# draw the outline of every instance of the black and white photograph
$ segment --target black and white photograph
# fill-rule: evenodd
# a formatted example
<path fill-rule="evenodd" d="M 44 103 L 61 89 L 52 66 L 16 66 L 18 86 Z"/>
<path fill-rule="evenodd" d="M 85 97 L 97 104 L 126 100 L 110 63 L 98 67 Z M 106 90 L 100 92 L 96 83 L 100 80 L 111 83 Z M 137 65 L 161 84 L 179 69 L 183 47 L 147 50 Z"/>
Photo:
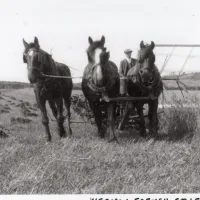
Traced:
<path fill-rule="evenodd" d="M 1 27 L 0 36 L 0 195 L 25 195 L 29 196 L 40 195 L 67 195 L 87 195 L 96 200 L 92 195 L 177 194 L 200 194 L 200 0 L 72 0 L 0 0 L 0 23 Z"/>

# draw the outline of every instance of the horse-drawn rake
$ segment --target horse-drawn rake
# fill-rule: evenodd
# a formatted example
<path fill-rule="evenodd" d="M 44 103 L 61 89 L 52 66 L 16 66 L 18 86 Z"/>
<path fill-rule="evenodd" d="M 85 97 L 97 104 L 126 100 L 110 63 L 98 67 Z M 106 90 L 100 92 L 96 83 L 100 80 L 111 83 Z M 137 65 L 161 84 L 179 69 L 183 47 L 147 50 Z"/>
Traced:
<path fill-rule="evenodd" d="M 107 121 L 106 112 L 107 112 L 104 106 L 106 102 L 107 103 L 112 101 L 116 102 L 117 107 L 116 105 L 115 116 L 116 116 L 115 123 L 116 128 L 120 130 L 127 130 L 135 128 L 137 130 L 139 127 L 139 123 L 140 119 L 138 114 L 137 113 L 135 105 L 135 102 L 146 100 L 152 100 L 152 98 L 159 98 L 157 97 L 148 96 L 132 97 L 120 97 L 109 98 L 106 94 L 102 93 L 102 97 L 100 103 L 96 105 L 101 107 L 101 112 L 103 120 L 102 124 L 103 123 L 106 127 Z M 95 124 L 94 114 L 92 112 L 90 108 L 89 104 L 87 100 L 84 96 L 83 94 L 77 95 L 79 94 L 74 94 L 71 99 L 72 105 L 73 110 L 82 118 L 82 121 L 71 121 L 71 123 L 88 123 Z M 168 57 L 166 57 L 165 61 L 160 71 L 160 75 L 162 73 L 170 59 L 174 51 L 175 47 L 200 47 L 200 45 L 166 45 L 158 44 L 155 46 L 160 47 L 173 47 L 172 51 Z M 191 50 L 184 63 L 182 67 L 178 76 L 171 78 L 162 78 L 162 80 L 175 80 L 184 98 L 184 96 L 181 90 L 185 90 L 185 84 L 180 81 L 179 78 L 186 64 L 186 63 L 191 55 L 192 50 Z M 157 114 L 163 113 L 164 111 L 164 94 L 162 93 L 163 96 L 162 107 L 160 111 L 159 110 Z M 43 75 L 47 77 L 62 78 L 83 78 L 81 77 L 63 77 L 45 75 Z M 148 117 L 147 109 L 145 107 L 144 110 L 144 118 Z M 164 90 L 167 88 L 164 82 L 163 84 Z"/>
<path fill-rule="evenodd" d="M 143 100 L 147 100 L 150 98 L 148 97 L 122 97 L 110 98 L 106 96 L 102 96 L 101 102 L 97 105 L 101 107 L 101 112 L 103 120 L 103 125 L 106 126 L 107 124 L 107 115 L 105 107 L 104 108 L 105 103 L 107 103 L 111 101 L 116 101 L 117 106 L 116 104 L 115 117 L 116 115 L 115 124 L 116 128 L 120 130 L 130 130 L 134 128 L 134 129 L 138 130 L 139 128 L 139 120 L 140 120 L 133 102 Z M 95 124 L 94 114 L 92 112 L 89 106 L 87 99 L 82 95 L 74 94 L 71 99 L 72 105 L 73 110 L 81 117 L 82 121 L 70 121 L 73 123 L 86 123 Z M 147 111 L 144 107 L 144 118 L 148 117 Z M 158 114 L 163 113 L 163 109 L 162 111 L 158 112 Z"/>
<path fill-rule="evenodd" d="M 87 100 L 84 96 L 84 95 L 73 94 L 71 98 L 72 106 L 73 109 L 75 113 L 77 113 L 82 119 L 82 121 L 70 121 L 73 123 L 88 123 L 88 122 L 92 124 L 96 123 L 94 121 L 94 116 L 89 107 L 88 101 Z"/>

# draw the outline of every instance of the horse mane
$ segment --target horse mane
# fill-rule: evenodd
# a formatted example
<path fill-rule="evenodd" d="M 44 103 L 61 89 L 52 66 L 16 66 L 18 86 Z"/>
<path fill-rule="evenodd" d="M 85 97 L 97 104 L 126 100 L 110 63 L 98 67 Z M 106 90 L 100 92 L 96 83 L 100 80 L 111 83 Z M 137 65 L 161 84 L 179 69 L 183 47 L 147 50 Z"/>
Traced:
<path fill-rule="evenodd" d="M 56 63 L 52 57 L 52 55 L 51 55 L 45 51 L 41 49 L 39 49 L 38 57 L 38 61 L 43 64 L 44 68 L 43 69 L 44 71 L 43 72 L 44 74 L 55 75 L 59 75 L 58 68 L 57 64 Z"/>

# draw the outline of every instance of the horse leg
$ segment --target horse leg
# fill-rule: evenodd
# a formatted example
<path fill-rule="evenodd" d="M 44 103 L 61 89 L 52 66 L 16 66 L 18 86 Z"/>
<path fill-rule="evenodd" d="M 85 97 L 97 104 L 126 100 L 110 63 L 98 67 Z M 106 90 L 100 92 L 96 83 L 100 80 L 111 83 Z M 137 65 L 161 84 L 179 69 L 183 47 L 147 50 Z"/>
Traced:
<path fill-rule="evenodd" d="M 63 99 L 61 98 L 57 98 L 53 101 L 55 101 L 57 108 L 57 121 L 59 133 L 60 137 L 66 137 L 66 135 L 63 124 L 64 123 L 63 108 Z"/>
<path fill-rule="evenodd" d="M 40 94 L 40 88 L 36 85 L 34 85 L 34 91 L 37 104 L 41 112 L 42 118 L 42 123 L 45 129 L 45 133 L 46 135 L 47 141 L 51 141 L 51 136 L 49 126 L 49 120 L 47 114 L 46 105 L 45 107 L 46 101 L 46 99 L 41 97 Z"/>
<path fill-rule="evenodd" d="M 124 112 L 121 113 L 122 118 L 119 124 L 118 128 L 119 130 L 123 130 L 125 126 L 125 124 L 127 121 L 129 114 L 130 111 L 129 110 L 127 102 L 126 105 Z"/>
<path fill-rule="evenodd" d="M 49 105 L 55 118 L 57 119 L 57 109 L 54 101 L 51 99 L 52 100 L 48 100 Z"/>
<path fill-rule="evenodd" d="M 138 117 L 139 115 L 139 134 L 143 137 L 147 136 L 146 135 L 145 122 L 143 112 L 143 106 L 144 105 L 140 104 L 136 106 Z"/>
<path fill-rule="evenodd" d="M 158 129 L 158 119 L 157 115 L 158 103 L 158 99 L 154 99 L 156 100 L 152 100 L 149 104 L 149 110 L 148 114 L 149 122 L 149 130 L 150 134 L 155 135 L 157 135 Z"/>
<path fill-rule="evenodd" d="M 108 131 L 109 135 L 108 142 L 113 142 L 111 141 L 117 140 L 115 134 L 114 124 L 115 120 L 115 104 L 113 102 L 109 102 L 107 108 L 108 127 Z"/>
<path fill-rule="evenodd" d="M 66 115 L 67 117 L 66 124 L 67 122 L 67 132 L 68 136 L 71 136 L 72 134 L 72 132 L 70 124 L 70 120 L 71 114 L 70 110 L 71 102 L 70 97 L 64 97 L 64 101 L 67 113 Z"/>
<path fill-rule="evenodd" d="M 49 126 L 49 120 L 47 114 L 46 105 L 45 107 L 46 100 L 42 100 L 38 98 L 36 98 L 37 100 L 38 105 L 40 109 L 42 116 L 42 123 L 44 126 L 46 135 L 47 141 L 51 141 L 51 136 Z"/>
<path fill-rule="evenodd" d="M 103 130 L 102 129 L 102 122 L 101 111 L 98 106 L 97 106 L 93 103 L 95 102 L 89 101 L 89 105 L 94 114 L 95 120 L 96 126 L 97 124 L 98 131 L 98 135 L 102 138 L 104 138 L 105 134 Z"/>

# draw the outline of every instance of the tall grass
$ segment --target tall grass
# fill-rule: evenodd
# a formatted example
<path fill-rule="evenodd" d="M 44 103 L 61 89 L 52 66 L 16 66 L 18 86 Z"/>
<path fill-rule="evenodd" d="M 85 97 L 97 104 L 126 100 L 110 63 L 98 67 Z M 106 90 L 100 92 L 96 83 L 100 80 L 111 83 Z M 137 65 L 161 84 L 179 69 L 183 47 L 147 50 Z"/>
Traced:
<path fill-rule="evenodd" d="M 178 140 L 189 137 L 193 136 L 193 134 L 197 131 L 199 118 L 200 110 L 200 105 L 199 103 L 200 101 L 198 97 L 194 95 L 190 96 L 186 98 L 180 98 L 180 96 L 176 96 L 175 94 L 171 96 L 171 100 L 167 103 L 171 106 L 165 110 L 165 114 L 164 118 L 165 124 L 165 132 L 169 137 L 172 140 Z"/>

